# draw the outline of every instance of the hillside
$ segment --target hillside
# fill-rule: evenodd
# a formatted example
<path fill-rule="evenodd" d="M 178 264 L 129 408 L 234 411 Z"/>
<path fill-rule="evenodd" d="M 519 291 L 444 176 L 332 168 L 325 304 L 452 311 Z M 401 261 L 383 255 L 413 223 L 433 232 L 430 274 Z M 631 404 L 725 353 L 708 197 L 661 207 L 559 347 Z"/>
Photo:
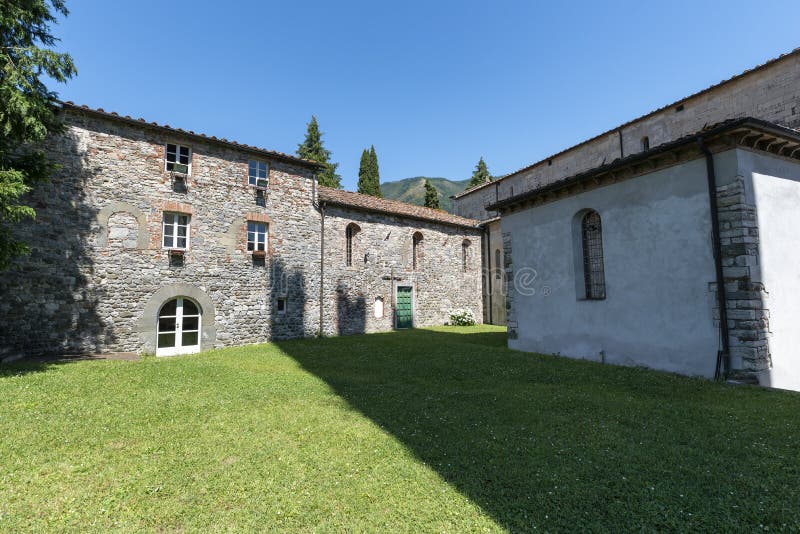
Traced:
<path fill-rule="evenodd" d="M 463 191 L 467 186 L 469 179 L 458 181 L 454 181 L 443 178 L 419 177 L 414 177 L 395 181 L 382 183 L 381 188 L 382 194 L 386 198 L 400 201 L 422 206 L 424 203 L 424 183 L 426 179 L 439 191 L 441 207 L 447 211 L 452 213 L 452 205 L 449 197 Z"/>

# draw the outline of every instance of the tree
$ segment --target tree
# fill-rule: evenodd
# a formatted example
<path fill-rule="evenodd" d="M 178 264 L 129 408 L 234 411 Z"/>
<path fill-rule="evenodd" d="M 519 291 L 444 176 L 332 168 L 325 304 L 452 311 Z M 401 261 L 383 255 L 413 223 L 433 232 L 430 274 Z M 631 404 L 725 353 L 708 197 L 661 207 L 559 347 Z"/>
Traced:
<path fill-rule="evenodd" d="M 373 186 L 374 192 L 374 196 L 382 198 L 382 194 L 380 184 L 380 180 L 379 167 L 377 155 L 375 150 L 374 145 L 371 145 L 370 152 L 371 165 Z"/>
<path fill-rule="evenodd" d="M 318 175 L 319 184 L 325 186 L 335 188 L 341 188 L 341 176 L 335 173 L 339 163 L 330 163 L 331 152 L 324 148 L 322 137 L 316 117 L 312 115 L 311 121 L 307 124 L 307 131 L 305 139 L 303 143 L 298 145 L 297 156 L 323 164 L 325 167 Z"/>
<path fill-rule="evenodd" d="M 473 173 L 470 181 L 467 187 L 474 187 L 486 183 L 493 181 L 493 178 L 489 172 L 486 164 L 483 158 L 481 157 Z"/>
<path fill-rule="evenodd" d="M 377 156 L 373 145 L 369 150 L 363 149 L 359 169 L 358 192 L 377 197 L 382 197 L 380 186 L 379 170 Z"/>
<path fill-rule="evenodd" d="M 32 190 L 35 184 L 48 178 L 56 168 L 41 150 L 41 144 L 49 134 L 59 132 L 62 128 L 57 112 L 58 105 L 57 94 L 49 90 L 39 78 L 44 75 L 61 84 L 74 76 L 77 72 L 71 57 L 64 53 L 57 53 L 50 49 L 58 40 L 50 32 L 50 24 L 56 22 L 54 12 L 67 17 L 68 13 L 63 0 L 29 0 L 24 2 L 0 1 L 0 270 L 6 269 L 13 258 L 28 252 L 28 246 L 14 237 L 10 226 L 35 217 L 35 211 L 24 203 L 24 195 Z"/>
<path fill-rule="evenodd" d="M 425 190 L 425 198 L 424 203 L 425 207 L 436 209 L 440 209 L 439 194 L 437 189 L 426 179 L 424 184 Z"/>

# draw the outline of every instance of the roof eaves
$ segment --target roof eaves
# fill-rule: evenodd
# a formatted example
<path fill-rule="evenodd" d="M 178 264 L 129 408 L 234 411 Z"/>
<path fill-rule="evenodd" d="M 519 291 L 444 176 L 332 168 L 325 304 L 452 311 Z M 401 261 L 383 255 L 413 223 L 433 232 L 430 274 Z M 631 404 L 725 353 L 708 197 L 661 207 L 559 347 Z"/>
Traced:
<path fill-rule="evenodd" d="M 681 105 L 691 99 L 701 96 L 713 90 L 757 72 L 775 63 L 794 56 L 800 55 L 800 46 L 786 53 L 773 58 L 733 76 L 689 95 L 630 120 L 585 140 L 503 176 L 492 182 L 480 185 L 457 194 L 455 198 L 468 194 L 504 179 L 527 171 L 575 149 L 604 137 L 663 111 Z"/>
<path fill-rule="evenodd" d="M 735 129 L 749 126 L 764 132 L 793 138 L 800 143 L 800 133 L 796 130 L 775 124 L 764 120 L 751 117 L 739 118 L 741 119 L 728 120 L 700 131 L 636 154 L 612 162 L 557 181 L 535 189 L 527 191 L 487 205 L 484 209 L 491 210 L 498 210 L 541 195 L 550 191 L 579 183 L 594 176 L 643 161 L 662 153 L 669 152 L 683 146 L 696 142 L 700 139 L 708 139 Z"/>
<path fill-rule="evenodd" d="M 323 164 L 288 154 L 241 143 L 223 138 L 219 138 L 196 132 L 159 124 L 155 122 L 149 122 L 142 118 L 135 119 L 130 116 L 122 116 L 115 112 L 108 112 L 101 108 L 94 108 L 84 105 L 79 105 L 69 101 L 59 103 L 62 109 L 67 109 L 82 112 L 87 112 L 101 117 L 142 127 L 151 128 L 171 133 L 176 133 L 190 138 L 225 146 L 257 154 L 289 163 L 300 165 L 319 171 L 325 168 Z"/>

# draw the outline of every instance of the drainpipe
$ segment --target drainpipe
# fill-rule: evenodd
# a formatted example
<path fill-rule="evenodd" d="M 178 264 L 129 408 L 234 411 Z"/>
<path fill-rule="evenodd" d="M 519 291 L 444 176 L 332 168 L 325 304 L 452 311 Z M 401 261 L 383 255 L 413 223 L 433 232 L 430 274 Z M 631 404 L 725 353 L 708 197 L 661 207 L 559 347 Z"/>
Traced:
<path fill-rule="evenodd" d="M 486 268 L 484 272 L 487 278 L 487 296 L 488 296 L 486 304 L 488 308 L 488 314 L 489 324 L 493 324 L 493 290 L 492 285 L 493 273 L 491 267 L 492 256 L 491 243 L 491 233 L 488 224 L 484 229 L 486 237 L 486 249 L 485 247 L 486 259 L 485 264 Z"/>
<path fill-rule="evenodd" d="M 715 373 L 715 380 L 731 371 L 729 334 L 727 318 L 727 300 L 722 261 L 722 249 L 720 237 L 717 202 L 717 190 L 715 170 L 713 156 L 706 145 L 702 136 L 697 136 L 698 145 L 706 160 L 707 177 L 709 196 L 709 204 L 711 217 L 713 250 L 715 262 L 718 308 L 719 308 L 720 334 L 722 338 L 722 350 L 718 352 Z"/>
<path fill-rule="evenodd" d="M 320 330 L 319 337 L 324 337 L 324 276 L 325 254 L 325 203 L 320 203 L 319 207 L 321 218 L 321 231 L 320 276 L 319 303 L 319 318 Z"/>

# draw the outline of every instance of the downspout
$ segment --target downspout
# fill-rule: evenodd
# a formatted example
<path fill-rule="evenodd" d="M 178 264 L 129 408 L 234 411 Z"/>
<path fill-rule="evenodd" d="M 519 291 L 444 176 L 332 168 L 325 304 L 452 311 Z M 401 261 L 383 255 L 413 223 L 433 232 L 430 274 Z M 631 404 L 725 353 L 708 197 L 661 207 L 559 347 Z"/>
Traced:
<path fill-rule="evenodd" d="M 483 228 L 486 236 L 486 246 L 485 250 L 486 258 L 485 264 L 486 268 L 484 272 L 487 279 L 487 300 L 486 304 L 488 308 L 488 314 L 489 324 L 493 324 L 493 290 L 492 283 L 493 273 L 491 267 L 492 256 L 491 249 L 491 232 L 488 225 Z"/>
<path fill-rule="evenodd" d="M 320 278 L 319 301 L 319 316 L 320 332 L 319 337 L 324 337 L 324 276 L 325 254 L 325 203 L 320 203 L 319 207 L 321 218 L 321 233 L 320 270 Z"/>
<path fill-rule="evenodd" d="M 720 325 L 720 334 L 722 338 L 722 350 L 718 351 L 715 372 L 715 379 L 718 379 L 730 372 L 730 348 L 727 315 L 727 300 L 722 261 L 722 248 L 721 244 L 717 202 L 717 187 L 713 155 L 706 145 L 702 136 L 697 136 L 698 145 L 706 160 L 707 178 L 712 230 L 712 238 L 716 275 L 717 295 Z"/>

